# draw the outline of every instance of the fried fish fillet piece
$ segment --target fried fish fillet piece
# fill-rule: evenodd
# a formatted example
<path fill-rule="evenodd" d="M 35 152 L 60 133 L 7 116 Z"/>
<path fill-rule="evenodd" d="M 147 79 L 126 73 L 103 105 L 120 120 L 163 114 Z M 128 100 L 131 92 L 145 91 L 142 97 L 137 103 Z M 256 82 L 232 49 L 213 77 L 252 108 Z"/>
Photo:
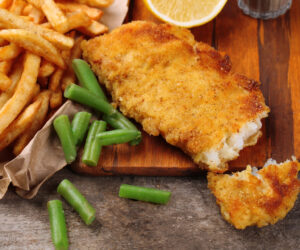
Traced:
<path fill-rule="evenodd" d="M 296 176 L 300 168 L 300 164 L 295 160 L 278 164 L 274 160 L 269 160 L 262 169 L 258 170 L 248 165 L 245 171 L 234 173 L 233 175 L 225 174 L 208 173 L 208 186 L 216 198 L 217 202 L 221 209 L 221 213 L 226 221 L 230 223 L 238 229 L 243 229 L 249 226 L 255 225 L 259 227 L 265 226 L 269 224 L 275 224 L 278 220 L 283 219 L 286 215 L 293 207 L 300 190 L 300 182 Z"/>
<path fill-rule="evenodd" d="M 82 43 L 83 56 L 91 65 L 98 76 L 100 83 L 104 84 L 112 96 L 113 101 L 126 116 L 133 118 L 142 125 L 144 130 L 151 135 L 155 136 L 162 135 L 168 143 L 178 147 L 191 156 L 200 167 L 216 172 L 223 172 L 229 169 L 226 162 L 239 156 L 239 152 L 243 147 L 255 144 L 260 135 L 261 119 L 267 116 L 269 109 L 265 104 L 263 96 L 259 88 L 259 83 L 241 75 L 231 72 L 231 64 L 228 56 L 217 51 L 208 45 L 194 40 L 192 33 L 188 30 L 165 24 L 158 25 L 150 22 L 142 21 L 136 21 L 122 26 L 107 34 Z"/>

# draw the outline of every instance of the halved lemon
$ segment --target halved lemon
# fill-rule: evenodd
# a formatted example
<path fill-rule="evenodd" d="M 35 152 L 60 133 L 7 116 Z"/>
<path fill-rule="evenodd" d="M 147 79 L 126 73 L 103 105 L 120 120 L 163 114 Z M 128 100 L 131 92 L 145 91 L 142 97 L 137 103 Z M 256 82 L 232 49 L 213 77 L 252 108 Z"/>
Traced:
<path fill-rule="evenodd" d="M 169 0 L 165 1 L 159 0 L 144 0 L 147 7 L 155 16 L 164 21 L 168 23 L 183 27 L 191 27 L 198 26 L 204 24 L 208 22 L 218 15 L 223 8 L 227 1 L 228 0 Z"/>

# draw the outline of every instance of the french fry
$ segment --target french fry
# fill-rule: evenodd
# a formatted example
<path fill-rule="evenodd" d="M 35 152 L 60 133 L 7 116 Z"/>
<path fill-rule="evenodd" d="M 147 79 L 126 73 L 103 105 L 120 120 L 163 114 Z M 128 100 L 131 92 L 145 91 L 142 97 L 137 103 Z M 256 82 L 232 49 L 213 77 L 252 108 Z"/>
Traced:
<path fill-rule="evenodd" d="M 53 74 L 50 79 L 49 85 L 49 89 L 55 92 L 56 90 L 57 92 L 57 90 L 60 85 L 61 79 L 63 75 L 64 71 L 62 69 L 58 68 Z"/>
<path fill-rule="evenodd" d="M 113 1 L 114 0 L 74 0 L 74 2 L 80 3 L 82 4 L 86 4 L 90 6 L 95 7 L 101 8 L 109 6 Z"/>
<path fill-rule="evenodd" d="M 19 59 L 18 59 L 15 64 L 11 71 L 10 75 L 9 73 L 9 78 L 11 79 L 11 83 L 10 87 L 6 90 L 6 93 L 8 93 L 12 96 L 18 83 L 22 75 L 23 69 L 23 63 L 24 59 L 23 57 Z"/>
<path fill-rule="evenodd" d="M 11 83 L 11 79 L 6 75 L 5 74 L 0 72 L 0 91 L 6 91 L 9 87 Z"/>
<path fill-rule="evenodd" d="M 41 105 L 35 117 L 33 122 L 26 131 L 19 136 L 14 145 L 13 149 L 13 153 L 16 155 L 20 154 L 21 152 L 29 142 L 34 136 L 37 131 L 44 125 L 46 118 L 48 110 L 49 104 L 50 95 L 50 91 L 46 90 L 47 91 L 43 91 L 38 95 L 37 100 L 41 98 Z"/>
<path fill-rule="evenodd" d="M 39 9 L 33 6 L 32 7 L 32 8 L 28 15 L 28 16 L 32 18 L 34 23 L 39 24 L 42 22 L 45 17 L 44 13 Z"/>
<path fill-rule="evenodd" d="M 38 35 L 43 37 L 56 46 L 61 49 L 68 49 L 72 48 L 74 44 L 74 40 L 71 38 L 50 29 L 45 28 L 40 25 L 35 24 L 32 22 L 25 20 L 21 17 L 8 11 L 4 9 L 0 9 L 0 22 L 5 28 L 9 28 L 24 29 L 32 32 L 38 34 Z"/>
<path fill-rule="evenodd" d="M 22 49 L 20 47 L 13 43 L 9 43 L 11 44 L 1 47 L 0 48 L 0 61 L 4 61 L 13 59 L 17 57 L 22 51 Z"/>
<path fill-rule="evenodd" d="M 10 96 L 7 92 L 2 92 L 0 95 L 0 109 L 4 106 L 7 101 L 9 100 Z"/>
<path fill-rule="evenodd" d="M 6 9 L 7 8 L 12 4 L 12 0 L 0 0 L 0 8 Z"/>
<path fill-rule="evenodd" d="M 56 92 L 61 84 L 61 81 L 64 74 L 64 71 L 61 69 L 56 69 L 56 70 L 53 74 L 50 79 L 48 88 L 53 91 Z M 63 50 L 61 53 L 62 56 L 64 60 L 68 66 L 69 69 L 71 50 Z M 75 32 L 74 31 L 70 33 L 69 36 L 75 36 Z"/>
<path fill-rule="evenodd" d="M 11 68 L 13 62 L 12 60 L 8 60 L 6 61 L 1 61 L 0 64 L 0 72 L 6 74 L 8 74 Z"/>
<path fill-rule="evenodd" d="M 27 14 L 28 16 L 31 11 L 33 7 L 31 4 L 27 4 L 23 9 L 22 14 L 23 15 L 27 16 Z"/>
<path fill-rule="evenodd" d="M 48 20 L 54 28 L 58 31 L 62 33 L 65 33 L 65 28 L 67 21 L 67 19 L 63 12 L 60 9 L 53 0 L 45 0 L 41 1 L 41 8 Z"/>
<path fill-rule="evenodd" d="M 19 46 L 24 48 L 29 51 L 42 57 L 51 62 L 52 62 L 62 68 L 64 68 L 65 64 L 57 49 L 53 46 L 50 42 L 36 34 L 34 32 L 21 29 L 8 29 L 0 31 L 0 37 L 18 45 Z"/>
<path fill-rule="evenodd" d="M 75 76 L 76 75 L 72 72 L 67 71 L 63 76 L 63 77 L 61 81 L 61 87 L 64 92 L 65 90 L 70 84 L 75 83 L 76 79 Z"/>
<path fill-rule="evenodd" d="M 103 11 L 99 9 L 87 6 L 88 5 L 83 4 L 75 3 L 64 1 L 60 1 L 57 4 L 58 7 L 65 12 L 75 12 L 82 11 L 86 13 L 88 17 L 94 20 L 99 20 L 103 14 Z"/>
<path fill-rule="evenodd" d="M 52 29 L 52 27 L 50 23 L 48 22 L 44 22 L 46 23 L 43 23 L 39 26 L 41 26 L 48 29 Z"/>
<path fill-rule="evenodd" d="M 77 28 L 77 30 L 84 34 L 85 34 L 92 37 L 108 32 L 108 27 L 103 24 L 98 22 L 94 20 L 93 19 L 91 25 L 87 26 L 88 27 L 83 27 Z"/>
<path fill-rule="evenodd" d="M 39 0 L 26 0 L 27 2 L 31 4 L 37 8 L 41 9 L 41 1 Z"/>
<path fill-rule="evenodd" d="M 70 63 L 71 49 L 69 50 L 65 50 L 61 51 L 61 54 L 64 61 L 66 62 L 68 68 L 70 66 L 69 63 Z"/>
<path fill-rule="evenodd" d="M 81 51 L 80 44 L 83 39 L 83 35 L 75 39 L 75 43 L 73 48 L 70 50 L 66 50 L 62 51 L 62 56 L 67 66 L 67 70 L 62 73 L 61 71 L 58 71 L 53 74 L 50 80 L 49 88 L 53 91 L 57 91 L 59 85 L 64 90 L 68 85 L 75 82 L 75 75 L 72 68 L 71 63 L 72 59 L 81 55 Z M 75 36 L 75 31 L 73 31 L 68 34 L 68 36 L 73 37 Z"/>
<path fill-rule="evenodd" d="M 81 56 L 81 43 L 84 38 L 83 36 L 80 36 L 75 39 L 75 43 L 74 46 L 71 51 L 70 60 L 66 63 L 68 64 L 68 68 L 63 77 L 61 81 L 61 85 L 63 92 L 70 84 L 75 83 L 76 79 L 74 72 L 71 65 L 72 60 L 76 58 L 80 58 Z"/>
<path fill-rule="evenodd" d="M 70 66 L 71 48 L 70 50 L 65 50 L 61 51 L 61 54 L 63 59 L 67 66 L 68 69 Z M 69 35 L 69 36 L 74 34 L 75 37 L 75 31 L 72 31 Z"/>
<path fill-rule="evenodd" d="M 38 111 L 40 106 L 41 106 L 41 100 L 37 100 L 26 108 L 17 118 L 17 119 L 12 122 L 7 128 L 0 133 L 0 151 L 10 144 L 31 125 L 34 120 L 35 116 Z"/>
<path fill-rule="evenodd" d="M 0 135 L 19 114 L 27 103 L 31 100 L 32 96 L 36 83 L 40 64 L 41 58 L 33 54 L 27 52 L 25 56 L 24 65 L 24 69 L 15 92 L 11 98 L 7 101 L 0 111 Z"/>
<path fill-rule="evenodd" d="M 1 93 L 1 95 L 0 96 L 7 93 L 10 98 L 13 94 L 17 85 L 19 80 L 20 80 L 22 74 L 23 68 L 23 67 L 22 63 L 16 63 L 13 68 L 11 74 L 10 72 L 9 77 L 11 81 L 11 82 L 9 86 L 6 90 L 5 92 Z"/>
<path fill-rule="evenodd" d="M 40 92 L 40 85 L 38 84 L 37 83 L 34 87 L 32 95 L 32 98 L 35 98 L 37 95 L 38 97 L 38 95 Z"/>
<path fill-rule="evenodd" d="M 62 49 L 61 54 L 64 60 L 67 65 L 67 67 L 70 67 L 70 61 L 72 49 L 74 48 L 77 38 L 75 40 L 76 32 L 74 29 L 73 31 L 71 31 L 67 34 L 66 34 L 67 36 L 72 38 L 73 40 L 74 38 L 74 45 L 71 49 L 63 50 Z"/>
<path fill-rule="evenodd" d="M 53 112 L 63 104 L 63 90 L 70 84 L 76 82 L 76 77 L 70 64 L 73 59 L 82 57 L 80 44 L 85 37 L 78 35 L 77 31 L 92 37 L 108 32 L 108 28 L 98 21 L 104 13 L 98 8 L 107 7 L 114 0 L 0 0 L 0 150 L 15 141 L 13 149 L 14 154 L 18 155 L 43 125 L 48 117 L 49 110 Z M 72 30 L 69 34 L 64 34 Z"/>
<path fill-rule="evenodd" d="M 26 5 L 26 2 L 22 0 L 13 0 L 13 2 L 11 6 L 10 7 L 9 11 L 14 13 L 15 14 L 19 15 L 21 14 L 23 10 Z"/>
<path fill-rule="evenodd" d="M 28 16 L 19 16 L 22 18 L 27 21 L 33 22 L 34 21 L 32 17 Z"/>
<path fill-rule="evenodd" d="M 80 36 L 76 38 L 75 41 L 74 47 L 72 48 L 71 53 L 69 64 L 68 64 L 70 69 L 72 69 L 72 67 L 70 63 L 71 63 L 73 59 L 80 58 L 81 56 L 82 51 L 81 48 L 81 43 L 84 39 L 84 37 L 82 36 Z"/>
<path fill-rule="evenodd" d="M 88 17 L 86 13 L 82 11 L 77 12 L 73 13 L 67 17 L 67 21 L 63 24 L 60 27 L 60 31 L 63 33 L 65 33 L 71 30 L 82 27 L 87 27 L 92 24 L 92 20 Z"/>
<path fill-rule="evenodd" d="M 41 67 L 40 66 L 38 77 L 49 77 L 55 70 L 55 66 L 51 63 L 45 60 L 42 60 Z"/>
<path fill-rule="evenodd" d="M 21 63 L 16 63 L 9 77 L 11 79 L 11 83 L 8 89 L 0 94 L 0 109 L 3 107 L 6 102 L 10 99 L 14 92 L 18 82 L 21 77 L 23 69 L 23 67 Z"/>
<path fill-rule="evenodd" d="M 62 105 L 62 100 L 63 102 L 62 96 L 62 92 L 60 88 L 59 90 L 58 90 L 54 92 L 52 92 L 50 99 L 50 105 L 51 109 L 54 109 Z"/>

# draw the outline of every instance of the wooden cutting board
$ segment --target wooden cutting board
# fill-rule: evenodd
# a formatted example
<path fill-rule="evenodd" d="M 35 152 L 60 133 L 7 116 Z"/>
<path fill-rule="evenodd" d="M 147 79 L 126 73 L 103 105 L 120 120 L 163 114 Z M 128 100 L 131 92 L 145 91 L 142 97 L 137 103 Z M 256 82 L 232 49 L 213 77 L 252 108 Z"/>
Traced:
<path fill-rule="evenodd" d="M 233 65 L 232 71 L 241 73 L 262 83 L 261 88 L 267 104 L 271 109 L 269 116 L 263 123 L 263 136 L 255 146 L 245 148 L 240 154 L 240 158 L 229 163 L 232 169 L 242 169 L 248 164 L 255 166 L 262 166 L 267 159 L 271 157 L 279 161 L 283 161 L 293 155 L 300 159 L 300 34 L 299 30 L 300 24 L 300 1 L 294 1 L 291 10 L 286 14 L 274 20 L 263 21 L 254 19 L 244 15 L 237 5 L 237 0 L 229 0 L 222 12 L 212 21 L 203 26 L 191 29 L 197 40 L 206 42 L 221 51 L 225 51 L 230 57 Z M 106 147 L 103 151 L 97 168 L 89 168 L 80 164 L 72 166 L 78 172 L 92 173 L 98 175 L 130 174 L 139 175 L 170 175 L 170 176 L 195 174 L 200 172 L 196 165 L 183 153 L 178 149 L 169 145 L 160 137 L 153 137 L 143 133 L 143 144 L 136 147 L 131 147 L 127 145 L 121 145 L 110 147 Z M 130 2 L 130 7 L 126 22 L 134 20 L 149 20 L 160 23 L 146 8 L 142 0 L 136 0 Z"/>

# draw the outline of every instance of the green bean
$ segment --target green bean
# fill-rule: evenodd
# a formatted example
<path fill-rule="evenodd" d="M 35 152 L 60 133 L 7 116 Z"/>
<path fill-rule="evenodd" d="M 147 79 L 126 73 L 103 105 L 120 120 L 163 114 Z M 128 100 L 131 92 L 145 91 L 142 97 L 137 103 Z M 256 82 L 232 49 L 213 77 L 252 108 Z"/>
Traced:
<path fill-rule="evenodd" d="M 149 202 L 162 204 L 166 204 L 169 200 L 171 195 L 171 192 L 156 189 L 152 188 L 140 187 L 126 184 L 122 184 L 120 187 L 119 193 L 119 197 L 132 199 Z"/>
<path fill-rule="evenodd" d="M 85 88 L 89 90 L 100 97 L 104 100 L 107 101 L 107 99 L 97 80 L 97 79 L 87 62 L 81 59 L 74 59 L 72 62 L 72 66 L 75 73 L 81 85 Z"/>
<path fill-rule="evenodd" d="M 99 140 L 96 137 L 97 134 L 106 130 L 106 122 L 102 121 L 94 121 L 91 126 L 88 132 L 88 134 L 84 148 L 82 159 L 82 162 L 88 165 L 89 166 L 97 166 L 101 152 L 102 147 Z"/>
<path fill-rule="evenodd" d="M 57 192 L 63 196 L 66 200 L 75 210 L 80 216 L 85 223 L 86 225 L 90 225 L 93 221 L 95 218 L 95 210 L 92 206 L 86 199 L 79 191 L 69 180 L 65 179 L 58 185 Z"/>
<path fill-rule="evenodd" d="M 75 141 L 75 143 L 77 146 L 81 144 L 87 131 L 91 117 L 92 116 L 91 113 L 86 112 L 82 111 L 84 112 L 80 112 L 76 113 L 71 123 L 71 127 Z"/>
<path fill-rule="evenodd" d="M 133 140 L 137 138 L 141 135 L 141 132 L 136 130 L 122 129 L 117 129 L 115 130 L 103 132 L 97 134 L 96 137 L 99 141 L 102 146 L 106 146 L 108 145 L 125 143 Z"/>
<path fill-rule="evenodd" d="M 96 95 L 92 92 L 75 84 L 71 84 L 65 89 L 64 96 L 67 98 L 85 105 L 95 109 L 108 115 L 112 115 L 116 113 L 116 111 L 111 104 L 101 99 Z"/>
<path fill-rule="evenodd" d="M 64 213 L 62 205 L 62 202 L 59 200 L 52 200 L 47 203 L 49 218 L 51 230 L 52 240 L 56 250 L 67 250 L 69 245 L 68 240 L 66 225 Z"/>
<path fill-rule="evenodd" d="M 107 115 L 103 115 L 102 118 L 105 121 L 109 124 L 110 124 L 112 128 L 117 129 L 128 129 L 128 127 L 124 124 L 122 120 L 116 118 L 116 115 L 112 117 L 112 116 Z M 119 114 L 119 112 L 117 111 L 118 113 L 116 114 Z"/>
<path fill-rule="evenodd" d="M 114 116 L 108 115 L 103 115 L 103 120 L 104 120 L 114 128 L 117 129 L 125 129 L 138 130 L 134 124 L 123 115 L 119 112 L 117 110 L 117 112 Z M 139 136 L 135 139 L 129 142 L 131 146 L 132 145 L 137 145 L 141 142 L 142 138 L 141 134 L 140 136 Z"/>
<path fill-rule="evenodd" d="M 71 128 L 71 127 L 68 116 L 66 115 L 61 115 L 56 118 L 55 119 L 53 123 L 54 127 L 62 145 L 62 146 L 67 163 L 69 164 L 75 160 L 77 154 L 76 149 L 75 142 Z"/>

